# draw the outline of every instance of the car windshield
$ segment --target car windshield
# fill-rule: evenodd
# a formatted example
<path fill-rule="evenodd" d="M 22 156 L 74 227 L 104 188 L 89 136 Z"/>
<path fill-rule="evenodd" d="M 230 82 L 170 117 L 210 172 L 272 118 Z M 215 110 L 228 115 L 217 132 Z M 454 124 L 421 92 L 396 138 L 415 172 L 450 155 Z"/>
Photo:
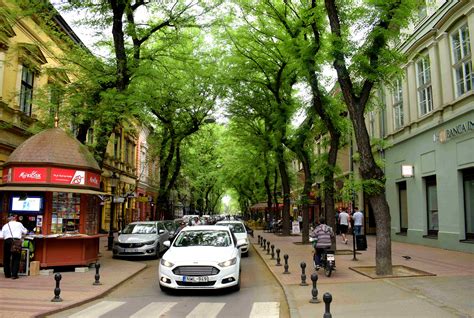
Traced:
<path fill-rule="evenodd" d="M 175 231 L 177 229 L 178 225 L 179 224 L 177 224 L 173 221 L 164 221 L 164 225 L 168 231 Z"/>
<path fill-rule="evenodd" d="M 239 223 L 219 223 L 219 225 L 223 225 L 227 226 L 235 233 L 244 233 L 246 232 L 243 224 Z"/>
<path fill-rule="evenodd" d="M 179 236 L 175 241 L 174 246 L 178 247 L 195 246 L 206 246 L 225 247 L 231 245 L 231 238 L 229 232 L 220 230 L 195 230 L 191 231 L 184 231 L 180 232 Z"/>
<path fill-rule="evenodd" d="M 147 223 L 145 224 L 129 224 L 122 230 L 122 234 L 157 234 L 156 225 L 152 223 Z"/>

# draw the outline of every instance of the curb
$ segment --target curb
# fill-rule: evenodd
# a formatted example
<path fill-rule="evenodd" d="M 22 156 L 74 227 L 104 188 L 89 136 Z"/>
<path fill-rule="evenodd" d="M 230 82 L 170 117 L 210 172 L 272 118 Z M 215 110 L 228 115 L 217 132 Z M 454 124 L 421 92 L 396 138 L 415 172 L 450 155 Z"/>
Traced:
<path fill-rule="evenodd" d="M 287 285 L 283 284 L 277 275 L 272 269 L 269 264 L 264 258 L 260 252 L 256 246 L 255 248 L 256 243 L 252 243 L 253 248 L 265 264 L 277 281 L 282 288 L 284 292 L 285 298 L 287 302 L 288 306 L 288 310 L 291 318 L 301 318 L 297 309 L 296 302 L 294 299 L 293 295 L 286 286 Z"/>
<path fill-rule="evenodd" d="M 69 309 L 81 306 L 89 302 L 93 301 L 102 297 L 108 294 L 134 276 L 138 274 L 144 270 L 148 265 L 141 263 L 142 267 L 137 270 L 129 275 L 129 276 L 124 278 L 118 282 L 105 289 L 101 292 L 90 297 L 75 303 L 72 303 L 63 307 L 58 308 L 54 310 L 45 311 L 35 315 L 34 317 L 42 318 L 52 314 L 58 313 Z"/>

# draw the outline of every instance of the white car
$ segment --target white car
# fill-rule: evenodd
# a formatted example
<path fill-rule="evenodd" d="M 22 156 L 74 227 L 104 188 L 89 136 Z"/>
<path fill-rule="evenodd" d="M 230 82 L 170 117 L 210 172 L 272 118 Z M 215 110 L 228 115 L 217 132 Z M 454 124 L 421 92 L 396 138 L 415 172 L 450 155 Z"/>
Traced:
<path fill-rule="evenodd" d="M 160 288 L 164 291 L 171 289 L 212 289 L 231 288 L 235 290 L 240 290 L 240 265 L 241 255 L 239 247 L 244 242 L 238 242 L 228 227 L 211 225 L 197 225 L 199 226 L 186 227 L 181 230 L 172 245 L 169 241 L 165 242 L 165 246 L 169 246 L 168 251 L 162 256 L 159 267 L 159 280 Z"/>
<path fill-rule="evenodd" d="M 219 221 L 215 224 L 217 225 L 228 226 L 239 241 L 241 240 L 245 242 L 240 248 L 241 252 L 244 257 L 248 256 L 249 250 L 249 245 L 248 234 L 245 227 L 244 223 L 240 221 L 228 221 L 222 220 L 224 221 Z"/>

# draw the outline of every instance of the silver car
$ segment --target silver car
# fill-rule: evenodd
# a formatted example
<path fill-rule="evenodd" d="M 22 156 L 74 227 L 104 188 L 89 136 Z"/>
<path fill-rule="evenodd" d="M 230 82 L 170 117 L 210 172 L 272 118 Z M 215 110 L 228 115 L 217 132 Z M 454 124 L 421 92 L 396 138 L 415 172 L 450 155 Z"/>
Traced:
<path fill-rule="evenodd" d="M 152 256 L 158 258 L 161 252 L 163 252 L 167 248 L 162 244 L 169 239 L 169 233 L 162 221 L 146 221 L 144 222 L 134 222 L 127 225 L 123 230 L 119 232 L 119 236 L 114 240 L 113 249 L 113 257 L 122 257 L 131 256 L 135 257 Z"/>

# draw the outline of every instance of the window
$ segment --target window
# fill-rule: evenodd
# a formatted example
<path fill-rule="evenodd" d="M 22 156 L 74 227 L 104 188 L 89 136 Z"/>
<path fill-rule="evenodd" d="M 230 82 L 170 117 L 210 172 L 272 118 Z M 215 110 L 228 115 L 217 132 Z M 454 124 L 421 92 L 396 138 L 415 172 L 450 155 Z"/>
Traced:
<path fill-rule="evenodd" d="M 420 21 L 424 19 L 427 15 L 427 5 L 425 0 L 420 0 L 419 2 L 417 14 L 418 18 L 418 21 Z"/>
<path fill-rule="evenodd" d="M 32 110 L 33 87 L 34 79 L 34 74 L 32 70 L 25 66 L 23 66 L 22 69 L 21 85 L 20 92 L 20 111 L 24 113 L 29 116 L 31 116 Z"/>
<path fill-rule="evenodd" d="M 465 223 L 466 239 L 474 240 L 474 168 L 470 168 L 472 169 L 467 169 L 463 171 L 463 177 L 464 199 Z"/>
<path fill-rule="evenodd" d="M 141 145 L 140 154 L 140 171 L 141 179 L 143 176 L 143 180 L 146 176 L 145 171 L 146 171 L 147 167 L 147 151 L 146 147 L 142 146 Z"/>
<path fill-rule="evenodd" d="M 396 130 L 401 128 L 404 124 L 403 102 L 403 98 L 402 81 L 401 79 L 397 79 L 393 90 L 393 111 L 394 123 L 394 127 Z"/>
<path fill-rule="evenodd" d="M 439 227 L 438 218 L 438 210 L 437 193 L 437 189 L 436 176 L 425 177 L 426 195 L 427 208 L 428 226 L 428 236 L 437 236 Z"/>
<path fill-rule="evenodd" d="M 119 160 L 121 159 L 121 154 L 120 156 L 121 148 L 121 137 L 119 133 L 115 133 L 114 136 L 114 159 Z"/>
<path fill-rule="evenodd" d="M 401 183 L 397 183 L 399 198 L 399 202 L 400 222 L 400 233 L 407 233 L 408 225 L 408 214 L 407 193 L 407 189 L 406 182 L 399 182 Z"/>
<path fill-rule="evenodd" d="M 456 96 L 459 96 L 473 89 L 474 75 L 472 69 L 472 65 L 468 25 L 464 24 L 451 35 L 451 39 L 453 60 L 453 65 L 456 89 Z"/>
<path fill-rule="evenodd" d="M 416 63 L 417 81 L 418 102 L 419 110 L 419 115 L 422 116 L 432 111 L 433 110 L 432 89 L 431 84 L 430 67 L 430 63 L 429 58 L 426 54 L 425 56 L 420 58 Z"/>

